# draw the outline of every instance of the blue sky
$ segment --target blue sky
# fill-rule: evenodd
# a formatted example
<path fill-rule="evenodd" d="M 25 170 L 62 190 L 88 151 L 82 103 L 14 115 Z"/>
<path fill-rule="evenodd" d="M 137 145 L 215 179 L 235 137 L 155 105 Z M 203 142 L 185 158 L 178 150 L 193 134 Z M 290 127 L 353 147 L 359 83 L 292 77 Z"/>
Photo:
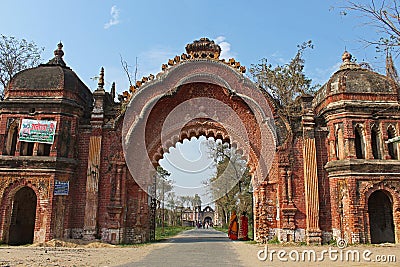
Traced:
<path fill-rule="evenodd" d="M 98 83 L 91 79 L 98 75 L 101 67 L 105 67 L 105 77 L 107 89 L 115 81 L 118 93 L 128 89 L 128 81 L 120 62 L 120 54 L 134 69 L 136 57 L 138 61 L 138 79 L 151 73 L 155 74 L 161 70 L 161 64 L 172 58 L 185 52 L 185 45 L 204 36 L 216 40 L 222 47 L 222 57 L 228 58 L 233 57 L 248 68 L 264 57 L 272 64 L 288 62 L 296 53 L 298 44 L 311 39 L 315 48 L 305 53 L 305 74 L 317 84 L 324 84 L 338 68 L 345 48 L 360 61 L 367 61 L 379 72 L 383 71 L 383 58 L 375 52 L 374 47 L 366 48 L 360 40 L 377 37 L 374 29 L 363 27 L 360 18 L 351 14 L 341 17 L 339 7 L 343 5 L 343 1 L 308 0 L 304 1 L 287 0 L 275 1 L 260 0 L 254 1 L 180 0 L 157 1 L 109 0 L 84 0 L 53 1 L 45 0 L 29 1 L 14 0 L 3 1 L 0 19 L 0 33 L 5 35 L 33 41 L 45 49 L 43 56 L 43 63 L 52 58 L 58 42 L 62 41 L 64 45 L 65 61 L 93 91 Z M 197 149 L 181 152 L 196 157 L 201 156 L 201 149 L 196 145 Z M 203 178 L 192 178 L 197 183 Z M 209 175 L 203 173 L 198 175 L 202 177 Z M 179 180 L 179 176 L 171 177 L 175 180 Z"/>
<path fill-rule="evenodd" d="M 0 33 L 33 41 L 46 49 L 42 56 L 45 62 L 51 58 L 58 42 L 63 41 L 66 62 L 90 88 L 95 88 L 96 84 L 91 78 L 99 74 L 100 67 L 105 66 L 107 83 L 115 81 L 119 92 L 127 90 L 128 82 L 120 63 L 120 54 L 133 68 L 138 57 L 138 78 L 160 71 L 162 63 L 184 52 L 186 44 L 205 36 L 223 43 L 224 56 L 233 57 L 248 67 L 266 57 L 271 64 L 286 62 L 293 57 L 297 49 L 296 45 L 311 39 L 316 47 L 305 54 L 306 66 L 305 73 L 317 83 L 323 84 L 337 68 L 345 47 L 360 61 L 368 61 L 381 72 L 382 66 L 375 58 L 376 54 L 373 48 L 365 49 L 359 40 L 375 34 L 370 28 L 362 27 L 359 18 L 352 16 L 341 16 L 338 7 L 343 6 L 343 1 L 323 1 L 319 0 L 297 1 L 293 0 L 269 1 L 239 1 L 235 0 L 225 1 L 206 0 L 200 1 L 185 0 L 153 1 L 104 0 L 100 1 L 89 0 L 51 1 L 47 0 L 29 1 L 3 1 L 0 19 Z"/>

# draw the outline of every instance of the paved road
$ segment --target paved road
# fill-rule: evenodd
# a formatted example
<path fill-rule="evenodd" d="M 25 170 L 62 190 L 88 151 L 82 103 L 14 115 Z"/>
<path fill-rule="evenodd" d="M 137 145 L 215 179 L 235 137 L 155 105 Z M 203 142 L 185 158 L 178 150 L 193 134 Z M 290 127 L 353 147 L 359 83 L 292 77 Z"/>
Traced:
<path fill-rule="evenodd" d="M 352 246 L 345 249 L 341 252 L 344 256 L 343 260 L 336 258 L 331 259 L 325 250 L 334 250 L 339 252 L 338 247 L 326 246 L 298 246 L 272 245 L 250 244 L 238 241 L 230 241 L 225 234 L 212 229 L 196 229 L 187 231 L 180 235 L 161 243 L 155 244 L 149 252 L 143 257 L 138 258 L 134 263 L 121 265 L 119 267 L 141 266 L 146 267 L 167 267 L 171 266 L 176 267 L 185 266 L 183 267 L 222 266 L 265 267 L 265 266 L 284 267 L 288 267 L 307 266 L 311 267 L 342 266 L 352 267 L 381 266 L 399 266 L 400 252 L 400 245 L 389 244 L 391 247 L 366 245 Z M 370 257 L 371 261 L 352 259 L 346 260 L 346 255 L 354 255 L 353 252 L 358 251 L 362 257 L 366 249 L 372 253 Z M 300 256 L 305 250 L 308 257 L 310 254 L 310 250 L 314 251 L 318 259 L 300 258 L 296 259 L 297 252 Z M 387 259 L 389 255 L 395 255 L 395 261 L 388 261 L 384 262 L 381 260 L 383 255 Z M 258 258 L 260 250 L 265 253 L 260 256 L 264 257 L 267 250 L 269 259 L 259 260 Z M 286 253 L 283 256 L 284 260 L 278 260 L 277 251 L 282 251 Z M 380 256 L 380 261 L 376 260 L 375 256 Z M 353 251 L 352 254 L 346 254 L 349 250 Z M 320 259 L 321 255 L 325 257 Z"/>
<path fill-rule="evenodd" d="M 150 266 L 154 267 L 165 266 L 183 266 L 187 267 L 194 266 L 242 266 L 239 261 L 236 251 L 233 246 L 233 242 L 228 239 L 226 234 L 217 231 L 213 229 L 196 229 L 187 231 L 180 235 L 165 241 L 165 245 L 153 251 L 141 260 L 141 261 L 130 264 L 123 265 L 120 267 L 137 266 Z"/>

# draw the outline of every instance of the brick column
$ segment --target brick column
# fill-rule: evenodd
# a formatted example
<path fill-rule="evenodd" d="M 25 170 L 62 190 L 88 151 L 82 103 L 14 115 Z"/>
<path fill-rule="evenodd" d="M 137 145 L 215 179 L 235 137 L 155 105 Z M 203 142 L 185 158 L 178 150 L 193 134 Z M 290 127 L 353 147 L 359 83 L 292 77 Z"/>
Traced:
<path fill-rule="evenodd" d="M 312 97 L 308 96 L 302 96 L 303 112 L 302 120 L 303 132 L 303 161 L 304 177 L 305 191 L 306 213 L 306 240 L 308 244 L 313 243 L 321 244 L 321 231 L 319 227 L 319 206 L 318 183 L 317 169 L 316 148 L 314 129 L 314 114 L 312 113 L 311 106 Z"/>
<path fill-rule="evenodd" d="M 284 202 L 282 206 L 282 212 L 283 216 L 282 221 L 282 225 L 283 231 L 281 236 L 281 240 L 285 242 L 291 242 L 295 240 L 295 219 L 294 219 L 297 209 L 294 205 L 292 195 L 292 170 L 287 170 L 284 168 L 289 168 L 289 166 L 284 166 L 286 167 L 281 169 L 281 175 L 284 182 L 284 190 L 286 190 L 286 194 L 283 195 L 284 199 Z"/>
<path fill-rule="evenodd" d="M 86 204 L 85 209 L 83 239 L 88 240 L 92 240 L 96 238 L 98 234 L 97 224 L 98 218 L 98 188 L 100 177 L 101 153 L 102 133 L 102 129 L 104 118 L 104 109 L 103 109 L 105 93 L 103 86 L 104 86 L 104 70 L 102 67 L 99 80 L 98 87 L 93 94 L 94 98 L 94 106 L 91 118 L 92 134 L 90 138 L 86 186 Z"/>
<path fill-rule="evenodd" d="M 262 241 L 260 240 L 259 227 L 259 214 L 258 216 L 259 210 L 259 189 L 257 188 L 258 189 L 254 189 L 253 194 L 253 230 L 254 240 L 258 241 Z"/>
<path fill-rule="evenodd" d="M 98 200 L 98 184 L 100 172 L 99 173 L 100 162 L 101 136 L 90 136 L 88 167 L 86 186 L 86 201 L 84 223 L 84 239 L 90 240 L 94 239 L 97 232 L 97 222 Z"/>
<path fill-rule="evenodd" d="M 109 219 L 108 224 L 108 230 L 110 234 L 107 239 L 101 238 L 105 241 L 115 244 L 119 243 L 123 241 L 123 218 L 124 204 L 125 195 L 123 191 L 125 181 L 126 171 L 126 167 L 124 162 L 114 162 L 113 165 L 112 184 L 115 184 L 111 193 L 110 204 L 107 208 Z"/>

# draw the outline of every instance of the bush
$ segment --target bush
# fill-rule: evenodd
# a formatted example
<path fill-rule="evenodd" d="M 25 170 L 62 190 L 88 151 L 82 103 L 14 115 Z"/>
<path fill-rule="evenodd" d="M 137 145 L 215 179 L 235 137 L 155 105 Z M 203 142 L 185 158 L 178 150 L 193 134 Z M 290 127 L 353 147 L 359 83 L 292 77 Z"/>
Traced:
<path fill-rule="evenodd" d="M 277 236 L 274 236 L 272 239 L 268 240 L 268 244 L 280 244 L 280 242 Z"/>

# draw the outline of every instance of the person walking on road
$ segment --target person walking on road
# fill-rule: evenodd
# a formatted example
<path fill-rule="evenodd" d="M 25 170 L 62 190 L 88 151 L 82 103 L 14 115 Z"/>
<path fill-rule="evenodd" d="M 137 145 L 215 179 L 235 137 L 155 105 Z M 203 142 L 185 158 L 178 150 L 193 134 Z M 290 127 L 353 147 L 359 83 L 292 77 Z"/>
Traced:
<path fill-rule="evenodd" d="M 230 219 L 230 221 L 228 231 L 228 237 L 232 240 L 237 240 L 238 238 L 238 220 L 235 209 L 234 211 L 233 209 Z"/>
<path fill-rule="evenodd" d="M 245 241 L 249 240 L 248 235 L 248 219 L 244 210 L 242 213 L 242 216 L 240 218 L 240 234 L 239 236 L 240 240 L 245 240 Z"/>

